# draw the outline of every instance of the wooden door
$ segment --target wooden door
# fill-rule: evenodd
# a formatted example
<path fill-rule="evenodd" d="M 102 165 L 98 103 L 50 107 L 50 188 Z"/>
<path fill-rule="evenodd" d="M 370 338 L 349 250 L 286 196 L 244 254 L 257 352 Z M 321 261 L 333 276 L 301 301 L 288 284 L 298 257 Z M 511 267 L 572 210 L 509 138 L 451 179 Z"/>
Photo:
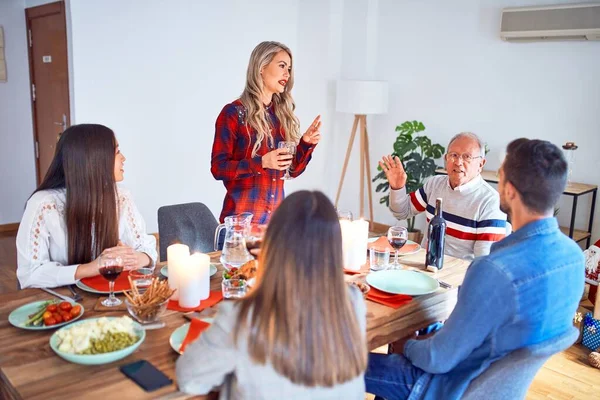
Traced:
<path fill-rule="evenodd" d="M 61 134 L 70 124 L 67 47 L 66 23 L 64 3 L 62 1 L 25 9 L 28 33 L 32 107 L 35 147 L 37 179 L 38 185 L 44 177 L 54 155 L 56 143 Z"/>

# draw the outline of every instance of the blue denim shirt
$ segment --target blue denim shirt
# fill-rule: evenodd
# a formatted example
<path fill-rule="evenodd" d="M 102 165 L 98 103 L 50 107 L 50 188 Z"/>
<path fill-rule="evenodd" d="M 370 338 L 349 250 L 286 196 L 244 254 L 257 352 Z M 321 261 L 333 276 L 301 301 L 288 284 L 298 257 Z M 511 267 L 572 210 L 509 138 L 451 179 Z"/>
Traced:
<path fill-rule="evenodd" d="M 579 246 L 560 231 L 555 218 L 546 218 L 529 223 L 503 240 L 492 245 L 490 255 L 475 259 L 469 268 L 459 292 L 457 305 L 442 329 L 429 339 L 420 341 L 414 340 L 408 341 L 405 347 L 405 355 L 413 364 L 426 372 L 416 383 L 409 399 L 459 399 L 466 390 L 470 382 L 484 371 L 492 363 L 514 350 L 541 342 L 566 332 L 573 324 L 573 319 L 584 288 L 584 256 Z"/>

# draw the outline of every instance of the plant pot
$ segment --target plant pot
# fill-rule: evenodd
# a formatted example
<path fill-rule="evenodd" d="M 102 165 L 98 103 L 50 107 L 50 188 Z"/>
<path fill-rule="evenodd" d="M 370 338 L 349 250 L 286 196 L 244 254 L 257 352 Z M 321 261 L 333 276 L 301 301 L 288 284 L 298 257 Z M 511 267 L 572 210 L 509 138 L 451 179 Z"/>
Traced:
<path fill-rule="evenodd" d="M 409 231 L 408 234 L 408 239 L 419 244 L 420 244 L 423 238 L 423 235 L 421 231 L 419 230 L 415 230 L 417 231 Z"/>

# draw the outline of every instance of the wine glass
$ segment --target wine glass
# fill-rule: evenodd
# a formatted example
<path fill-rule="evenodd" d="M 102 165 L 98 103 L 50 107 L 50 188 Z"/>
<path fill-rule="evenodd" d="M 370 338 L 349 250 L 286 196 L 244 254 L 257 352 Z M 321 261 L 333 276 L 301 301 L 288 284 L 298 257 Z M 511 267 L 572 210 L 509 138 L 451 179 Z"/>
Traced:
<path fill-rule="evenodd" d="M 343 220 L 347 220 L 352 221 L 353 219 L 353 215 L 351 211 L 347 210 L 335 210 L 337 211 L 338 219 Z"/>
<path fill-rule="evenodd" d="M 393 226 L 388 229 L 387 236 L 388 241 L 395 250 L 394 263 L 390 265 L 390 269 L 402 269 L 402 267 L 398 261 L 399 258 L 398 253 L 399 249 L 403 247 L 406 243 L 408 239 L 408 232 L 405 227 L 397 226 Z"/>
<path fill-rule="evenodd" d="M 292 141 L 282 141 L 278 143 L 278 148 L 281 149 L 287 149 L 289 154 L 293 156 L 295 154 L 296 150 L 296 143 Z M 289 180 L 293 179 L 289 174 L 289 166 L 286 170 L 285 174 L 279 179 L 285 180 Z"/>
<path fill-rule="evenodd" d="M 115 297 L 114 292 L 114 282 L 124 269 L 124 263 L 121 257 L 117 255 L 104 255 L 100 257 L 99 264 L 99 272 L 105 279 L 109 281 L 109 296 L 107 299 L 103 300 L 101 304 L 107 307 L 114 307 L 122 304 L 121 300 Z"/>

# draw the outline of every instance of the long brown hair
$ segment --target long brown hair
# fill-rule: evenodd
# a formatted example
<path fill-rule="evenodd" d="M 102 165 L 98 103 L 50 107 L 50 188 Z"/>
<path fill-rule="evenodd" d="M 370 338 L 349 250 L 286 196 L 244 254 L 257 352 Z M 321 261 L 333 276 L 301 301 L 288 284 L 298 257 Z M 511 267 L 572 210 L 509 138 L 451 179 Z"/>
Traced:
<path fill-rule="evenodd" d="M 341 230 L 334 206 L 322 192 L 299 191 L 287 197 L 280 205 L 269 223 L 262 248 L 259 272 L 256 289 L 239 303 L 240 313 L 234 332 L 235 341 L 241 336 L 247 336 L 249 356 L 259 364 L 270 363 L 276 371 L 298 385 L 330 387 L 356 377 L 366 369 L 367 356 L 366 339 L 360 330 L 358 320 L 344 281 Z"/>
<path fill-rule="evenodd" d="M 95 259 L 105 248 L 117 246 L 118 240 L 118 213 L 116 184 L 114 174 L 116 139 L 113 131 L 105 126 L 96 124 L 82 124 L 71 126 L 63 132 L 57 144 L 55 155 L 44 179 L 34 193 L 43 190 L 66 189 L 66 221 L 68 241 L 68 264 L 87 263 Z"/>
<path fill-rule="evenodd" d="M 299 141 L 300 137 L 299 130 L 299 119 L 294 115 L 295 105 L 291 92 L 294 85 L 294 68 L 291 50 L 284 44 L 273 41 L 265 41 L 257 45 L 252 51 L 247 70 L 246 85 L 240 99 L 247 111 L 247 124 L 256 131 L 257 138 L 252 150 L 252 157 L 256 156 L 263 140 L 268 140 L 270 144 L 275 145 L 268 116 L 261 99 L 263 83 L 260 71 L 270 63 L 278 52 L 283 51 L 287 52 L 292 62 L 289 78 L 282 93 L 275 93 L 272 98 L 275 113 L 285 133 L 286 141 Z"/>

